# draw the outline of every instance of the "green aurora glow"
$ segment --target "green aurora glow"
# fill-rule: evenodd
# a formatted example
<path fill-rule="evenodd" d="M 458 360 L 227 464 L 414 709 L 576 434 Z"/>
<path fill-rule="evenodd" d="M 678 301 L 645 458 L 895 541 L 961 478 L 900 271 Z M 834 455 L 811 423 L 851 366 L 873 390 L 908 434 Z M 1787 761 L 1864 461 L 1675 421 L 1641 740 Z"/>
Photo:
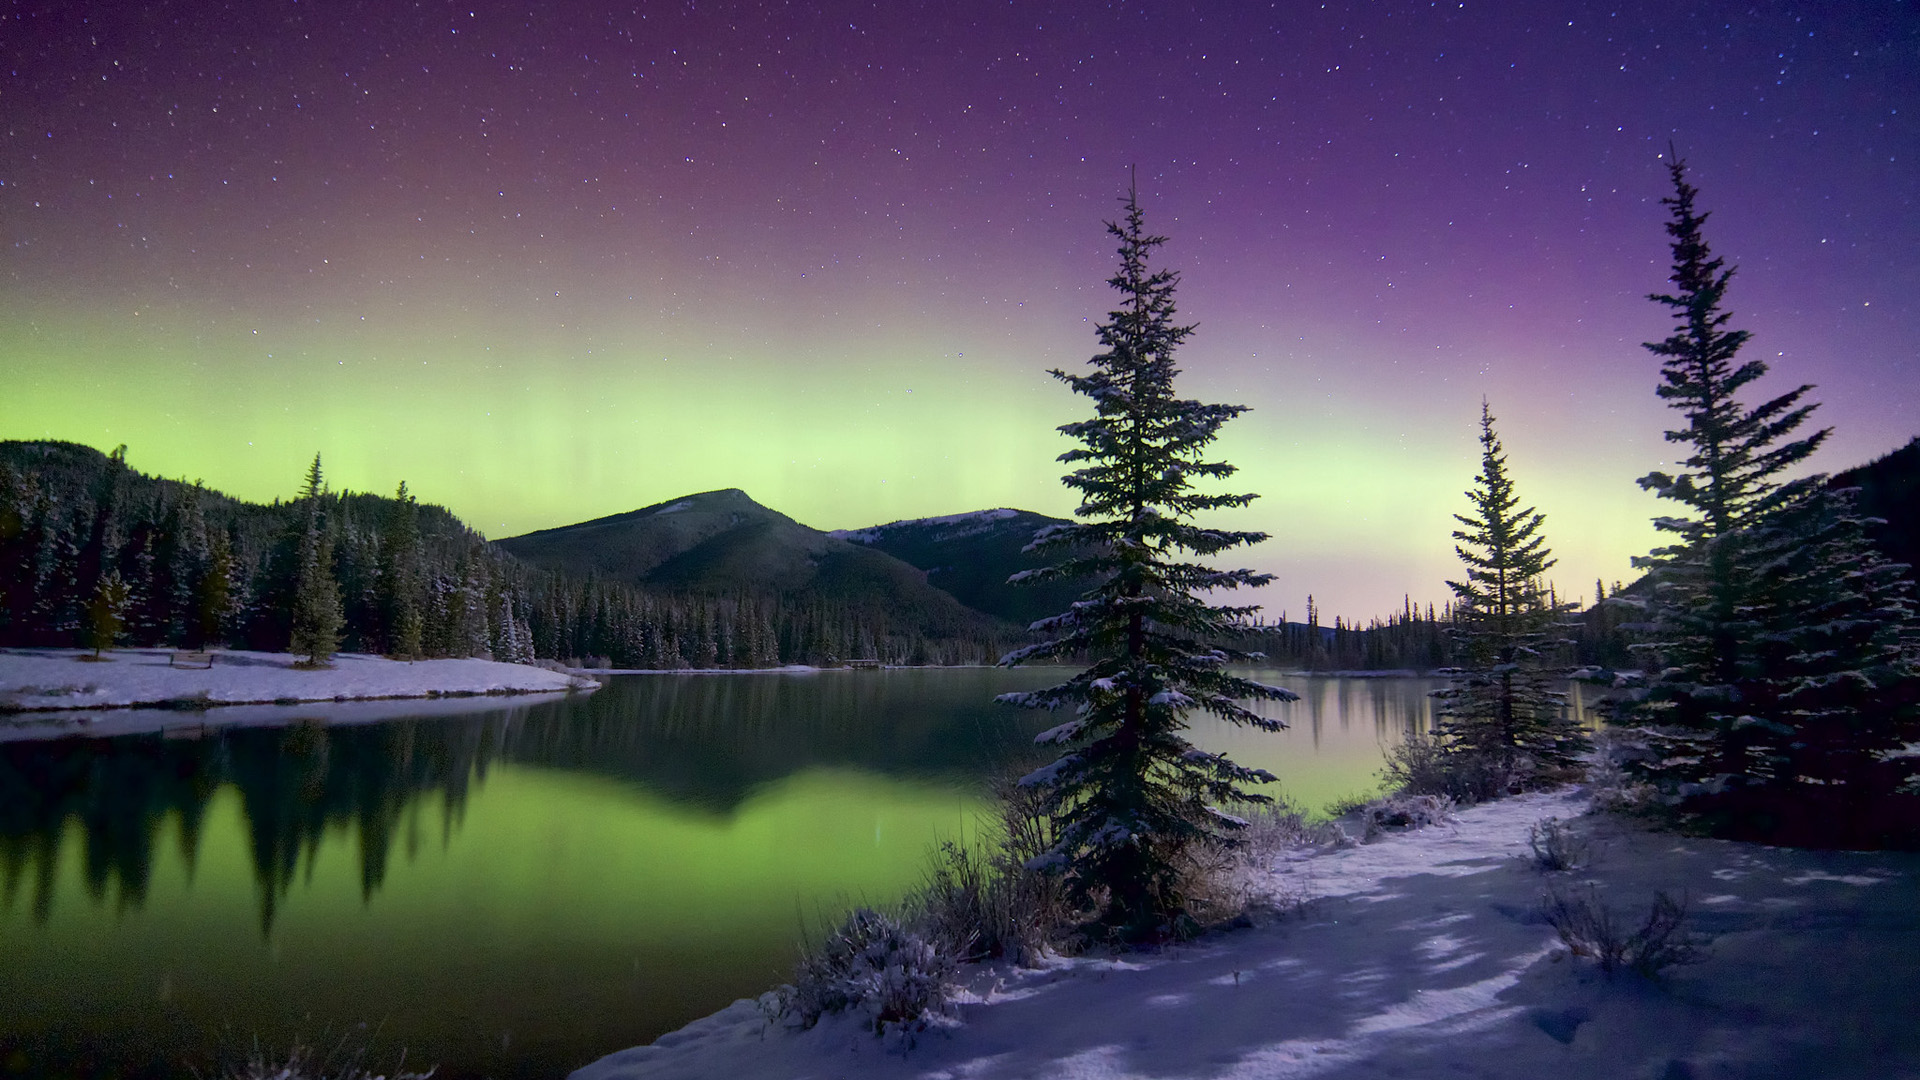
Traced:
<path fill-rule="evenodd" d="M 40 305 L 0 329 L 0 351 L 11 367 L 0 437 L 66 439 L 106 449 L 125 442 L 133 466 L 261 502 L 291 495 L 307 460 L 320 451 L 334 488 L 388 493 L 403 479 L 423 500 L 444 504 L 488 536 L 501 537 L 611 514 L 698 491 L 735 486 L 797 520 L 829 530 L 1004 505 L 1065 516 L 1073 509 L 1053 458 L 1067 445 L 1053 430 L 1085 409 L 1043 369 L 1077 363 L 1092 336 L 1068 299 L 985 330 L 950 319 L 923 333 L 882 327 L 838 347 L 817 332 L 783 344 L 776 317 L 759 318 L 720 340 L 704 340 L 676 320 L 596 320 L 591 334 L 493 310 L 480 319 L 450 303 L 435 312 L 298 323 L 283 313 L 207 315 L 181 305 L 109 312 Z M 1188 393 L 1254 407 L 1225 431 L 1218 453 L 1242 468 L 1232 486 L 1264 496 L 1228 521 L 1274 534 L 1248 561 L 1279 576 L 1260 598 L 1272 615 L 1301 615 L 1311 592 L 1328 621 L 1397 611 L 1402 595 L 1438 602 L 1456 565 L 1448 537 L 1477 463 L 1471 424 L 1439 425 L 1442 413 L 1471 414 L 1481 391 L 1413 371 L 1401 386 L 1295 378 L 1278 333 L 1256 331 L 1191 347 Z M 1628 578 L 1627 557 L 1651 546 L 1650 501 L 1631 487 L 1639 462 L 1604 413 L 1541 414 L 1538 407 L 1503 424 L 1521 490 L 1546 511 L 1564 589 L 1584 595 L 1595 577 Z M 1504 376 L 1509 396 L 1551 403 L 1517 361 Z"/>

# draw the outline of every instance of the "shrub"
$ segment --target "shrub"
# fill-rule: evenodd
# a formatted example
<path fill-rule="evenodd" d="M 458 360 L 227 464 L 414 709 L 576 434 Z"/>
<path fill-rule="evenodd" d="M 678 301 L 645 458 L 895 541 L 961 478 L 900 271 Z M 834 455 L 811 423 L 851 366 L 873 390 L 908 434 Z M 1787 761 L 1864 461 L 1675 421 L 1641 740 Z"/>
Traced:
<path fill-rule="evenodd" d="M 1363 840 L 1372 841 L 1387 832 L 1411 830 L 1445 823 L 1451 820 L 1452 800 L 1442 795 L 1397 793 L 1370 803 L 1362 811 Z"/>
<path fill-rule="evenodd" d="M 865 1015 L 864 1026 L 875 1033 L 922 1031 L 929 1021 L 945 1013 L 951 993 L 951 981 L 958 963 L 956 956 L 885 914 L 864 907 L 855 909 L 816 949 L 806 949 L 796 971 L 795 982 L 778 991 L 778 1010 L 794 1027 L 811 1028 L 822 1016 L 858 1010 Z"/>
<path fill-rule="evenodd" d="M 1407 794 L 1442 797 L 1463 805 L 1470 805 L 1499 797 L 1514 789 L 1517 778 L 1513 769 L 1502 764 L 1495 756 L 1447 745 L 1425 734 L 1415 734 L 1388 752 L 1381 775 L 1390 789 Z"/>
<path fill-rule="evenodd" d="M 1586 840 L 1575 834 L 1567 825 L 1556 817 L 1549 817 L 1530 826 L 1528 837 L 1532 866 L 1541 872 L 1558 872 L 1571 871 L 1586 863 L 1590 853 L 1590 847 Z"/>
<path fill-rule="evenodd" d="M 1636 930 L 1628 931 L 1628 923 L 1601 903 L 1591 885 L 1583 895 L 1550 890 L 1541 899 L 1541 913 L 1573 955 L 1593 959 L 1609 979 L 1617 971 L 1625 968 L 1651 980 L 1667 967 L 1698 962 L 1707 958 L 1700 941 L 1683 928 L 1689 906 L 1684 892 L 1677 901 L 1664 891 L 1656 892 L 1648 912 Z"/>
<path fill-rule="evenodd" d="M 1082 915 L 1069 903 L 1060 876 L 1029 868 L 1029 863 L 1046 851 L 1052 840 L 1051 822 L 1040 809 L 1041 793 L 1006 779 L 994 786 L 1001 817 L 992 841 L 974 848 L 947 841 L 935 847 L 925 883 L 904 902 L 912 923 L 964 961 L 1005 958 L 1027 966 L 1068 945 L 1068 930 Z"/>

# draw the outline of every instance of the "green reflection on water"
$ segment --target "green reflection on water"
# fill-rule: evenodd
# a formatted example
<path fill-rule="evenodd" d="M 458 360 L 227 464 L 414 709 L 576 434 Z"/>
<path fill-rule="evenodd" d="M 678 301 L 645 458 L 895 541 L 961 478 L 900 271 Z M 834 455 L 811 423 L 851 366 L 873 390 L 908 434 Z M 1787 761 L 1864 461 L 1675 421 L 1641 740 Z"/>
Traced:
<path fill-rule="evenodd" d="M 624 678 L 587 698 L 438 719 L 200 731 L 198 739 L 145 736 L 0 744 L 0 1002 L 0 1076 L 10 1048 L 39 1057 L 87 1054 L 162 1076 L 162 1063 L 211 1065 L 210 1052 L 374 1025 L 373 1046 L 442 1065 L 439 1076 L 552 1076 L 767 988 L 786 974 L 800 930 L 852 902 L 888 902 L 919 878 L 930 843 L 976 827 L 982 779 L 1029 752 L 1031 734 L 1055 720 L 992 705 L 993 694 L 1057 682 L 1060 672 L 979 670 Z M 1374 784 L 1382 749 L 1430 719 L 1429 681 L 1278 678 L 1304 700 L 1266 707 L 1293 725 L 1279 736 L 1196 723 L 1195 740 L 1280 775 L 1282 792 L 1310 809 Z"/>
<path fill-rule="evenodd" d="M 979 808 L 975 797 L 949 788 L 832 770 L 802 772 L 756 794 L 723 818 L 600 777 L 509 764 L 494 770 L 455 828 L 445 829 L 444 794 L 413 801 L 398 826 L 405 863 L 371 896 L 362 889 L 360 837 L 346 824 L 325 828 L 306 845 L 269 934 L 256 930 L 258 881 L 242 799 L 231 787 L 214 796 L 202 819 L 198 859 L 157 858 L 140 903 L 87 902 L 83 825 L 68 826 L 46 918 L 35 926 L 18 904 L 0 917 L 10 959 L 0 974 L 10 1030 L 75 1035 L 93 1030 L 184 1052 L 220 1039 L 223 1026 L 235 1048 L 387 1020 L 381 1041 L 457 1064 L 453 1071 L 545 1076 L 582 1063 L 584 1048 L 615 1049 L 768 986 L 785 973 L 802 921 L 846 900 L 892 898 L 916 877 L 928 841 L 969 828 Z M 177 817 L 162 833 L 177 838 Z"/>

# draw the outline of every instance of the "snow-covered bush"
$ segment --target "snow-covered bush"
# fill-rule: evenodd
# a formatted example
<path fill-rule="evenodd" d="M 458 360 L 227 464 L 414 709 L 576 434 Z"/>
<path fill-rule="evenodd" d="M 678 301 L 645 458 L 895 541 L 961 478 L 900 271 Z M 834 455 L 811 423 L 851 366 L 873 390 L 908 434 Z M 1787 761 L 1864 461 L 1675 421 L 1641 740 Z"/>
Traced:
<path fill-rule="evenodd" d="M 1370 803 L 1360 811 L 1363 839 L 1370 841 L 1387 832 L 1411 830 L 1449 822 L 1454 804 L 1449 798 L 1439 795 L 1398 793 Z"/>
<path fill-rule="evenodd" d="M 779 1012 L 792 1027 L 811 1028 L 822 1016 L 856 1011 L 863 1016 L 863 1025 L 878 1035 L 893 1031 L 918 1031 L 947 1012 L 957 960 L 956 956 L 884 914 L 865 907 L 855 909 L 816 949 L 807 949 L 796 970 L 794 983 L 779 990 Z"/>
<path fill-rule="evenodd" d="M 1596 891 L 1590 886 L 1583 895 L 1551 889 L 1541 899 L 1541 913 L 1573 955 L 1593 959 L 1608 978 L 1622 968 L 1651 979 L 1670 966 L 1700 962 L 1707 957 L 1700 940 L 1683 928 L 1689 907 L 1684 893 L 1678 901 L 1664 891 L 1656 892 L 1648 912 L 1636 929 L 1628 930 L 1629 923 L 1599 901 Z"/>
<path fill-rule="evenodd" d="M 1586 840 L 1573 832 L 1566 824 L 1556 817 L 1549 817 L 1529 827 L 1528 840 L 1533 868 L 1543 872 L 1563 872 L 1575 869 L 1586 863 L 1590 855 L 1590 847 Z"/>

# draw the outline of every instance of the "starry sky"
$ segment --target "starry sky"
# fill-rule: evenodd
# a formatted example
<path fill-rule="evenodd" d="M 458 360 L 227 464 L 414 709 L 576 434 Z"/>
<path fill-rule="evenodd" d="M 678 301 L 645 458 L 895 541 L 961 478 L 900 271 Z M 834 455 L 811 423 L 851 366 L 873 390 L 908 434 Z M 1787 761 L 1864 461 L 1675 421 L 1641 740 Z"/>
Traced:
<path fill-rule="evenodd" d="M 1066 515 L 1056 427 L 1091 410 L 1044 371 L 1084 364 L 1111 299 L 1108 236 L 1131 167 L 1195 334 L 1181 354 L 1183 393 L 1252 406 L 1217 445 L 1260 501 L 1230 520 L 1273 535 L 1243 561 L 1279 576 L 1258 600 L 1299 619 L 1312 592 L 1327 622 L 1444 598 L 1458 567 L 1448 534 L 1476 470 L 1478 406 L 1491 402 L 1521 494 L 1543 510 L 1563 592 L 1628 577 L 1663 508 L 1632 481 L 1670 458 L 1648 342 L 1669 326 L 1647 294 L 1666 285 L 1664 157 L 1671 141 L 1690 163 L 1716 252 L 1740 267 L 1727 303 L 1772 371 L 1762 391 L 1812 382 L 1834 436 L 1813 467 L 1838 471 L 1898 448 L 1920 430 L 1920 4 L 1895 0 L 1810 3 L 889 2 L 540 4 L 254 0 L 234 4 L 26 0 L 0 9 L 0 436 L 128 445 L 132 465 L 257 500 L 292 495 L 316 450 L 334 487 L 389 492 L 400 481 L 497 538 L 728 486 L 820 529 L 1006 505 Z"/>

